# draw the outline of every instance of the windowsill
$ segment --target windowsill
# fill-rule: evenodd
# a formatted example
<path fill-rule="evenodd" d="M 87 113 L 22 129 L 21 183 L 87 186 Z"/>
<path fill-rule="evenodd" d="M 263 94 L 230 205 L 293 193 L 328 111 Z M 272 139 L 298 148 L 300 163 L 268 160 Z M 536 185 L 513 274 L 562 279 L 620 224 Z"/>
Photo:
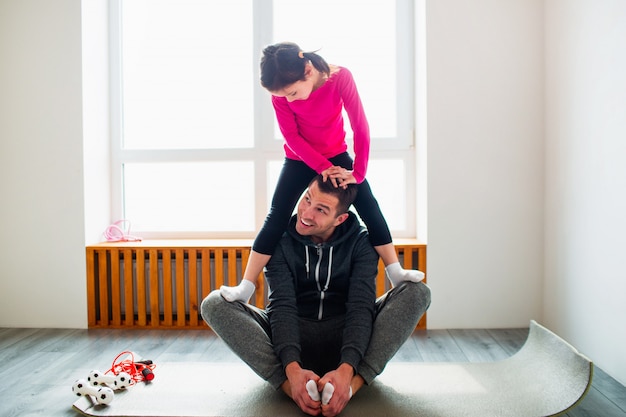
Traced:
<path fill-rule="evenodd" d="M 244 247 L 251 247 L 254 239 L 144 239 L 140 241 L 122 242 L 110 242 L 106 241 L 90 245 L 87 247 L 100 247 L 104 248 L 111 247 L 140 247 L 147 248 L 180 247 L 194 248 L 211 247 L 219 247 L 230 248 L 235 247 L 239 248 Z M 393 241 L 395 246 L 426 246 L 426 244 L 416 239 L 406 238 L 400 238 Z"/>

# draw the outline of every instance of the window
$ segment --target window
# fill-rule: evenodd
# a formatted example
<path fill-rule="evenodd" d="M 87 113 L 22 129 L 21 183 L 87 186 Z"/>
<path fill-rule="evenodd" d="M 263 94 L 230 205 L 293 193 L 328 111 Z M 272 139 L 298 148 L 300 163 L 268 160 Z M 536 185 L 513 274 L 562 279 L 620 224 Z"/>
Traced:
<path fill-rule="evenodd" d="M 348 67 L 355 77 L 369 120 L 372 139 L 368 178 L 395 237 L 412 237 L 415 228 L 413 132 L 414 128 L 412 4 L 410 0 L 385 1 L 319 0 L 314 5 L 286 0 L 118 0 L 111 5 L 112 167 L 114 217 L 132 220 L 133 232 L 148 238 L 189 237 L 255 237 L 267 213 L 284 154 L 269 95 L 259 84 L 259 58 L 265 45 L 284 40 L 295 41 L 305 50 L 317 50 L 328 62 Z M 349 123 L 346 116 L 346 130 L 350 141 Z"/>

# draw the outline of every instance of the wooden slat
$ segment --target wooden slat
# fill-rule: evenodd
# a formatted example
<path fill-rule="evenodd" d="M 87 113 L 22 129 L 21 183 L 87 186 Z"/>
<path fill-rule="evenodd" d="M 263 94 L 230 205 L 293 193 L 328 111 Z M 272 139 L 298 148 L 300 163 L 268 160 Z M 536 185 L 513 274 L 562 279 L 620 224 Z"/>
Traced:
<path fill-rule="evenodd" d="M 214 253 L 214 258 L 215 280 L 215 289 L 219 289 L 224 283 L 223 259 L 223 249 L 217 248 Z"/>
<path fill-rule="evenodd" d="M 150 273 L 149 280 L 149 293 L 150 315 L 150 327 L 158 327 L 159 325 L 160 308 L 159 301 L 159 291 L 158 268 L 158 255 L 159 251 L 156 249 L 149 249 L 149 269 Z"/>
<path fill-rule="evenodd" d="M 163 282 L 163 303 L 164 317 L 163 324 L 170 327 L 173 323 L 173 303 L 172 296 L 173 298 L 172 283 L 172 271 L 171 250 L 164 250 L 162 254 Z"/>
<path fill-rule="evenodd" d="M 124 262 L 124 286 L 125 308 L 125 316 L 124 325 L 129 327 L 134 325 L 134 301 L 135 299 L 133 289 L 133 251 L 129 248 L 124 248 L 123 252 Z"/>
<path fill-rule="evenodd" d="M 211 250 L 208 248 L 203 248 L 201 251 L 201 282 L 202 288 L 200 293 L 202 297 L 206 297 L 211 290 L 211 266 L 210 268 Z"/>
<path fill-rule="evenodd" d="M 376 279 L 376 296 L 379 297 L 385 293 L 387 286 L 387 282 L 385 270 L 383 261 L 379 257 L 378 266 L 378 273 Z"/>
<path fill-rule="evenodd" d="M 176 258 L 176 277 L 175 281 L 176 285 L 176 314 L 177 318 L 176 325 L 179 327 L 185 327 L 185 314 L 186 310 L 185 303 L 185 283 L 184 262 L 185 252 L 183 248 L 178 248 L 175 250 Z"/>
<path fill-rule="evenodd" d="M 426 274 L 427 270 L 427 246 L 423 245 L 417 248 L 418 252 L 418 269 Z"/>
<path fill-rule="evenodd" d="M 107 280 L 108 273 L 107 256 L 107 251 L 103 250 L 99 250 L 98 252 L 99 264 L 98 266 L 99 282 L 98 290 L 99 288 L 100 317 L 99 324 L 105 326 L 109 326 L 108 294 L 109 290 Z"/>
<path fill-rule="evenodd" d="M 188 286 L 189 308 L 189 325 L 195 328 L 198 324 L 198 303 L 197 280 L 197 249 L 189 249 L 188 254 Z"/>
<path fill-rule="evenodd" d="M 412 269 L 412 252 L 408 251 L 406 247 L 397 247 L 396 250 L 399 254 L 399 258 L 403 258 L 402 267 L 405 269 Z"/>
<path fill-rule="evenodd" d="M 229 286 L 235 286 L 238 284 L 237 269 L 237 249 L 227 249 L 227 278 Z"/>
<path fill-rule="evenodd" d="M 111 269 L 110 273 L 111 279 L 111 299 L 112 321 L 113 326 L 121 326 L 121 302 L 120 279 L 120 257 L 119 250 L 115 249 L 110 249 Z"/>
<path fill-rule="evenodd" d="M 424 313 L 424 314 L 420 319 L 416 327 L 416 330 L 425 330 L 427 327 L 427 313 Z"/>
<path fill-rule="evenodd" d="M 138 315 L 137 324 L 140 326 L 146 326 L 147 322 L 146 278 L 145 273 L 145 249 L 137 249 L 136 261 L 137 277 L 137 290 L 136 294 L 137 300 L 137 317 Z"/>
<path fill-rule="evenodd" d="M 255 303 L 256 307 L 260 308 L 264 308 L 266 304 L 265 295 L 265 280 L 263 272 L 261 272 L 258 277 L 257 280 L 255 294 L 256 294 L 255 299 Z"/>

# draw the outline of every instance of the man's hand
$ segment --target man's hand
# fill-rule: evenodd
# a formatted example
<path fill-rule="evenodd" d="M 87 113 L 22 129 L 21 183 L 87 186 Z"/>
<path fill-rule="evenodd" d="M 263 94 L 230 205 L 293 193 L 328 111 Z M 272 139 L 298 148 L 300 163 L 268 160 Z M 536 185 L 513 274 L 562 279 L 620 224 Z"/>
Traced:
<path fill-rule="evenodd" d="M 303 369 L 300 366 L 297 362 L 292 362 L 286 366 L 285 371 L 288 379 L 289 391 L 285 390 L 289 396 L 293 399 L 302 411 L 310 415 L 316 416 L 321 414 L 321 401 L 314 401 L 309 395 L 306 389 L 306 383 L 310 380 L 317 382 L 319 381 L 320 377 L 312 371 Z"/>
<path fill-rule="evenodd" d="M 350 399 L 350 384 L 354 375 L 354 370 L 350 364 L 342 363 L 336 370 L 329 372 L 318 381 L 318 389 L 323 390 L 324 386 L 329 382 L 335 387 L 334 392 L 328 404 L 322 404 L 322 416 L 331 417 L 338 415 L 345 407 Z"/>
<path fill-rule="evenodd" d="M 340 186 L 345 189 L 348 185 L 352 183 L 356 184 L 356 180 L 353 175 L 353 171 L 351 171 L 339 166 L 333 166 L 320 173 L 325 181 L 330 180 L 335 187 L 339 187 Z"/>

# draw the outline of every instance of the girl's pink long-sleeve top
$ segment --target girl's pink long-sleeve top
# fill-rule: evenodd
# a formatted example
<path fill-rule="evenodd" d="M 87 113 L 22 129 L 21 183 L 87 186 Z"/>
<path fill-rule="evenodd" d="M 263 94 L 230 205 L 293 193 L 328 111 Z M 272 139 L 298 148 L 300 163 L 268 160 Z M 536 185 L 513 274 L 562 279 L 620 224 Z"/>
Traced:
<path fill-rule="evenodd" d="M 272 96 L 272 103 L 274 107 L 279 127 L 285 139 L 284 149 L 287 158 L 302 161 L 319 173 L 333 165 L 328 159 L 347 151 L 342 108 L 346 110 L 354 136 L 354 160 L 353 175 L 358 184 L 365 179 L 369 157 L 370 143 L 369 125 L 352 75 L 346 68 L 339 67 L 339 71 L 331 75 L 327 81 L 310 95 L 308 99 L 289 102 L 285 97 Z"/>

